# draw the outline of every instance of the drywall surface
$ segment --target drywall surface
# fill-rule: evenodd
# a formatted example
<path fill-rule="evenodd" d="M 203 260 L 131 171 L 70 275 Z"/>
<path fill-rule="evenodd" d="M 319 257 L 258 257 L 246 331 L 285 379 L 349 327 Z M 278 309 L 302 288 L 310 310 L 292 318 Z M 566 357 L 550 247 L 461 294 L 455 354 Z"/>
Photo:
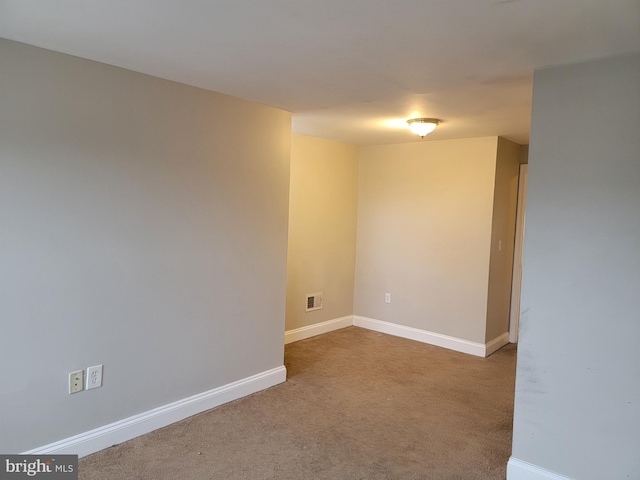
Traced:
<path fill-rule="evenodd" d="M 287 281 L 286 331 L 353 314 L 353 300 L 357 215 L 358 147 L 331 141 L 299 135 L 292 135 L 289 233 Z M 323 309 L 306 312 L 306 294 L 323 292 Z"/>
<path fill-rule="evenodd" d="M 354 301 L 355 314 L 485 344 L 488 280 L 497 143 L 497 136 L 470 139 L 361 147 L 358 195 L 358 219 L 355 292 Z M 385 303 L 385 293 L 391 293 L 391 303 Z"/>
<path fill-rule="evenodd" d="M 491 245 L 485 341 L 489 342 L 508 331 L 510 312 L 514 246 L 518 185 L 521 146 L 503 138 L 498 138 L 495 184 L 493 206 Z"/>
<path fill-rule="evenodd" d="M 520 147 L 520 157 L 519 162 L 522 164 L 528 164 L 529 152 L 529 146 L 528 144 Z"/>
<path fill-rule="evenodd" d="M 0 452 L 11 453 L 32 449 L 282 365 L 285 305 L 290 141 L 290 113 L 94 62 L 0 39 L 0 317 L 1 324 Z M 68 395 L 67 373 L 99 364 L 104 364 L 103 388 Z"/>
<path fill-rule="evenodd" d="M 522 305 L 517 366 L 513 450 L 513 457 L 568 477 L 583 480 L 640 478 L 640 323 L 638 319 L 640 305 L 640 55 L 636 54 L 535 71 L 527 205 L 527 221 L 524 245 Z"/>

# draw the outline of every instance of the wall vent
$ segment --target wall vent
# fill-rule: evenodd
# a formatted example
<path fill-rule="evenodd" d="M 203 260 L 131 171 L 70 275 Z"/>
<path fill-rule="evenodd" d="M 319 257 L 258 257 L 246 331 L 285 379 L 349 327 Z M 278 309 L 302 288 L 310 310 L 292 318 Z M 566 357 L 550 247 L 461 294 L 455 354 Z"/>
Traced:
<path fill-rule="evenodd" d="M 320 293 L 307 294 L 306 299 L 306 310 L 307 312 L 321 309 L 323 301 L 323 295 L 320 291 Z"/>

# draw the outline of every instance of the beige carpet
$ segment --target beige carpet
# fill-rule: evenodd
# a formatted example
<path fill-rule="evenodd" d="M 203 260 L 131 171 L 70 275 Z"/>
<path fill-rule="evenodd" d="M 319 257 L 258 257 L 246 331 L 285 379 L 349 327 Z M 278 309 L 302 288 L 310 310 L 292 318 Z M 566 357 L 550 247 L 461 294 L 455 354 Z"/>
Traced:
<path fill-rule="evenodd" d="M 423 479 L 504 479 L 510 451 L 515 367 L 515 347 L 509 346 L 484 359 L 354 327 L 341 330 L 288 345 L 284 356 L 289 378 L 286 383 L 230 403 L 80 460 L 79 478 L 85 480 L 285 479 L 396 479 L 400 480 Z"/>

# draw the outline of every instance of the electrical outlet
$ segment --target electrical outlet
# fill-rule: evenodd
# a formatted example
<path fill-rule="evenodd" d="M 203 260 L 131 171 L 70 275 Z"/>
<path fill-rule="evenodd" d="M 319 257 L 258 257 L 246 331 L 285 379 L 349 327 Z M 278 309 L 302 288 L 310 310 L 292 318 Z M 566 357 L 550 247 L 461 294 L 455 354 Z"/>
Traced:
<path fill-rule="evenodd" d="M 86 387 L 87 390 L 102 387 L 103 365 L 98 365 L 97 366 L 87 367 Z"/>
<path fill-rule="evenodd" d="M 69 394 L 77 393 L 84 390 L 84 370 L 74 371 L 69 374 Z"/>

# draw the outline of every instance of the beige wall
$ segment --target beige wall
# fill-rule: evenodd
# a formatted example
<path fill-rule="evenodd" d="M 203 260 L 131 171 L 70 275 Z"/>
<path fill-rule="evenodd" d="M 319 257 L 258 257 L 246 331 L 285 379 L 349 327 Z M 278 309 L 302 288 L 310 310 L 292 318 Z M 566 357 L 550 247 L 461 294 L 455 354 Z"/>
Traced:
<path fill-rule="evenodd" d="M 517 144 L 502 138 L 498 138 L 494 195 L 488 294 L 487 319 L 485 341 L 488 342 L 507 332 L 509 328 L 515 228 L 518 187 L 519 169 L 522 147 Z"/>
<path fill-rule="evenodd" d="M 287 283 L 286 329 L 289 330 L 353 314 L 357 205 L 358 147 L 299 135 L 292 135 L 291 162 L 290 206 Z M 306 293 L 324 292 L 323 309 L 305 313 Z"/>
<path fill-rule="evenodd" d="M 360 157 L 356 276 L 355 293 L 355 314 L 421 329 L 484 344 L 486 337 L 487 292 L 491 244 L 494 184 L 496 172 L 497 137 L 362 147 Z M 386 292 L 391 293 L 391 304 L 384 303 Z"/>
<path fill-rule="evenodd" d="M 38 447 L 283 365 L 290 143 L 290 113 L 83 59 L 0 39 L 0 223 L 2 230 L 0 293 L 1 350 L 0 373 L 0 451 L 15 453 Z M 104 363 L 104 387 L 73 395 L 67 393 L 68 372 Z"/>

